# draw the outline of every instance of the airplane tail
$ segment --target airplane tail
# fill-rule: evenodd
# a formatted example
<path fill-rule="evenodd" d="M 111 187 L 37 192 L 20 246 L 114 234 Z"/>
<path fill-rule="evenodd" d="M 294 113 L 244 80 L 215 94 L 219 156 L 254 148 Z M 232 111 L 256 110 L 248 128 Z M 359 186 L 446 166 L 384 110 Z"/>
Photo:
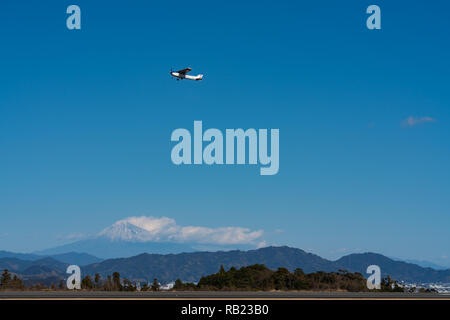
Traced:
<path fill-rule="evenodd" d="M 203 74 L 200 74 L 198 75 L 196 80 L 202 80 L 203 78 Z"/>

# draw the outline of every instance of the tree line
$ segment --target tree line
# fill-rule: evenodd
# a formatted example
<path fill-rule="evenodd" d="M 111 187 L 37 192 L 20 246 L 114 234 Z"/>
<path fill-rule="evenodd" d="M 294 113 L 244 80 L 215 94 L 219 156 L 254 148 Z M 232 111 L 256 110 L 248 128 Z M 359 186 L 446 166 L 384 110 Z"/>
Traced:
<path fill-rule="evenodd" d="M 371 291 L 367 287 L 367 281 L 361 273 L 355 272 L 354 273 L 343 270 L 336 272 L 326 272 L 320 271 L 307 274 L 300 268 L 295 269 L 292 273 L 287 268 L 279 268 L 275 271 L 268 269 L 264 264 L 256 264 L 238 269 L 231 267 L 227 272 L 221 265 L 219 272 L 214 274 L 202 277 L 198 283 L 183 283 L 179 278 L 175 283 L 173 290 L 202 290 L 233 291 L 239 290 L 262 291 L 280 290 L 287 291 L 291 290 L 302 291 L 336 291 L 359 292 L 366 292 Z M 393 280 L 389 275 L 381 280 L 381 289 L 372 291 L 382 292 L 416 292 L 416 288 L 407 289 L 400 285 L 398 281 Z M 435 290 L 420 288 L 418 292 L 435 292 Z"/>
<path fill-rule="evenodd" d="M 144 283 L 142 287 L 138 283 L 125 279 L 122 280 L 118 272 L 114 272 L 111 277 L 109 274 L 106 279 L 102 280 L 100 274 L 95 274 L 93 281 L 89 275 L 85 276 L 81 281 L 81 288 L 87 290 L 92 290 L 115 291 L 156 291 L 160 290 L 160 285 L 156 277 L 151 285 Z"/>
<path fill-rule="evenodd" d="M 299 267 L 292 272 L 285 268 L 279 268 L 274 271 L 261 264 L 257 264 L 239 268 L 231 267 L 227 272 L 222 265 L 217 273 L 201 277 L 198 283 L 183 283 L 180 279 L 176 280 L 172 289 L 181 291 L 192 290 L 211 290 L 224 291 L 247 290 L 264 291 L 277 290 L 331 291 L 338 291 L 359 292 L 370 291 L 367 287 L 367 281 L 361 273 L 356 272 L 352 273 L 342 270 L 335 272 L 324 272 L 320 271 L 306 274 Z M 88 291 L 160 291 L 160 284 L 156 278 L 151 283 L 145 283 L 141 286 L 140 282 L 134 282 L 127 279 L 122 279 L 117 271 L 103 279 L 100 275 L 96 274 L 92 277 L 88 275 L 81 279 L 81 289 Z M 49 286 L 39 283 L 26 286 L 17 275 L 12 275 L 8 270 L 4 270 L 0 279 L 0 290 L 67 290 L 65 282 L 62 278 L 57 286 L 54 282 Z M 381 289 L 376 291 L 389 292 L 402 292 L 406 290 L 396 281 L 387 276 L 381 280 Z M 429 289 L 420 289 L 421 293 L 434 291 Z M 414 292 L 417 290 L 413 288 L 408 290 Z"/>
<path fill-rule="evenodd" d="M 246 290 L 257 290 L 268 291 L 272 290 L 323 291 L 335 291 L 339 290 L 353 292 L 358 292 L 369 291 L 366 284 L 367 281 L 361 273 L 352 273 L 342 270 L 335 272 L 324 272 L 320 271 L 307 274 L 300 268 L 295 269 L 292 273 L 287 268 L 279 268 L 275 271 L 268 269 L 265 265 L 259 264 L 238 268 L 231 267 L 227 272 L 221 265 L 219 272 L 214 274 L 202 277 L 197 284 L 189 283 L 184 283 L 180 280 L 175 281 L 174 290 L 221 290 L 225 291 Z M 396 282 L 389 278 L 382 281 L 382 291 L 403 290 Z"/>

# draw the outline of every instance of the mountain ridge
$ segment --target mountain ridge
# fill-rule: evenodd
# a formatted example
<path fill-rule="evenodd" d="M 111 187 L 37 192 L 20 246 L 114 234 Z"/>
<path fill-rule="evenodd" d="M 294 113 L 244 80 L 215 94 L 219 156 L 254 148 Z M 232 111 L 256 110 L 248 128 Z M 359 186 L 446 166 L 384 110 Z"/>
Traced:
<path fill-rule="evenodd" d="M 268 247 L 245 251 L 236 250 L 230 251 L 206 252 L 199 252 L 163 255 L 159 254 L 143 254 L 128 258 L 110 259 L 94 264 L 86 266 L 82 269 L 84 273 L 92 275 L 98 273 L 104 276 L 115 271 L 119 272 L 123 277 L 136 280 L 149 281 L 156 277 L 163 282 L 170 282 L 179 278 L 184 281 L 197 281 L 203 276 L 217 272 L 222 264 L 225 268 L 246 266 L 254 264 L 264 264 L 270 269 L 276 269 L 280 266 L 292 271 L 296 268 L 300 268 L 307 273 L 320 271 L 329 272 L 341 270 L 346 270 L 350 272 L 358 272 L 366 276 L 367 266 L 374 264 L 380 265 L 382 276 L 389 275 L 393 278 L 400 281 L 429 283 L 434 282 L 441 282 L 450 283 L 450 270 L 436 270 L 429 268 L 424 268 L 414 264 L 394 260 L 377 253 L 358 253 L 345 256 L 335 261 L 330 261 L 312 253 L 308 253 L 300 249 L 283 246 L 281 247 Z"/>
<path fill-rule="evenodd" d="M 93 276 L 97 273 L 104 277 L 118 271 L 122 277 L 134 281 L 151 282 L 155 277 L 164 284 L 178 279 L 191 282 L 196 282 L 203 276 L 212 274 L 217 272 L 222 264 L 226 270 L 232 267 L 238 268 L 255 264 L 263 264 L 270 269 L 275 270 L 280 267 L 286 268 L 291 271 L 300 268 L 306 273 L 322 271 L 327 272 L 337 272 L 342 269 L 351 272 L 358 272 L 367 277 L 366 271 L 368 266 L 374 264 L 380 266 L 383 277 L 390 275 L 393 279 L 410 283 L 450 283 L 450 269 L 442 270 L 437 270 L 430 268 L 424 268 L 418 265 L 392 259 L 377 253 L 356 253 L 344 256 L 334 262 L 300 249 L 284 246 L 278 247 L 274 246 L 244 251 L 239 250 L 221 251 L 204 251 L 163 254 L 154 254 L 144 253 L 130 257 L 109 259 L 81 266 L 83 276 L 88 275 Z M 46 257 L 35 261 L 12 258 L 0 258 L 0 270 L 8 269 L 12 272 L 23 276 L 27 282 L 38 281 L 53 281 L 67 277 L 65 270 L 69 264 L 57 260 L 51 257 Z"/>
<path fill-rule="evenodd" d="M 61 262 L 69 264 L 74 264 L 82 266 L 102 261 L 104 259 L 101 259 L 96 256 L 81 252 L 76 252 L 72 251 L 59 254 L 47 255 L 41 255 L 33 253 L 19 253 L 8 251 L 0 251 L 0 259 L 5 258 L 15 258 L 26 261 L 35 261 L 49 257 Z"/>
<path fill-rule="evenodd" d="M 240 227 L 225 227 L 215 228 L 192 226 L 183 226 L 177 225 L 174 219 L 163 217 L 159 218 L 142 216 L 140 217 L 130 217 L 117 221 L 94 235 L 89 236 L 74 242 L 32 253 L 40 255 L 49 255 L 62 254 L 70 251 L 83 252 L 103 259 L 129 257 L 137 255 L 144 252 L 165 254 L 213 250 L 247 249 L 254 248 L 260 243 L 262 230 L 253 231 L 249 229 Z"/>

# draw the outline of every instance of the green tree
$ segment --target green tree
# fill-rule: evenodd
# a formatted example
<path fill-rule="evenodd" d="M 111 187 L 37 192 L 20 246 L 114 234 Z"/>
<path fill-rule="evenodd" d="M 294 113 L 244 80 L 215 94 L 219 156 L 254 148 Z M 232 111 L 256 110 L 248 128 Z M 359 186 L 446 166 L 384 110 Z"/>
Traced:
<path fill-rule="evenodd" d="M 120 279 L 120 274 L 118 272 L 114 272 L 113 274 L 112 281 L 112 286 L 113 286 L 112 290 L 115 291 L 119 291 L 123 288 L 122 287 Z"/>
<path fill-rule="evenodd" d="M 91 290 L 94 288 L 94 285 L 92 281 L 90 276 L 88 275 L 84 277 L 81 282 L 81 287 L 82 289 Z"/>
<path fill-rule="evenodd" d="M 176 290 L 182 290 L 184 288 L 183 281 L 182 283 L 181 279 L 177 279 L 174 284 L 174 285 L 173 289 Z"/>
<path fill-rule="evenodd" d="M 25 289 L 22 280 L 15 275 L 12 277 L 8 270 L 4 270 L 0 279 L 0 289 L 21 290 Z"/>
<path fill-rule="evenodd" d="M 8 288 L 9 285 L 11 281 L 11 275 L 7 269 L 5 269 L 0 279 L 0 284 L 1 288 Z"/>
<path fill-rule="evenodd" d="M 224 266 L 222 265 L 221 264 L 219 272 L 220 274 L 224 274 L 225 272 Z"/>
<path fill-rule="evenodd" d="M 136 288 L 130 280 L 126 279 L 123 280 L 123 285 L 121 289 L 123 291 L 136 291 Z"/>
<path fill-rule="evenodd" d="M 157 279 L 158 278 L 154 278 L 153 283 L 151 287 L 151 290 L 154 291 L 158 291 L 160 288 L 160 286 Z"/>
<path fill-rule="evenodd" d="M 296 268 L 294 271 L 294 275 L 296 276 L 300 276 L 303 277 L 305 275 L 304 271 L 300 268 Z"/>
<path fill-rule="evenodd" d="M 23 283 L 21 279 L 16 276 L 18 275 L 14 275 L 12 282 L 13 283 L 13 287 L 14 289 L 23 290 L 24 288 L 24 287 Z"/>
<path fill-rule="evenodd" d="M 106 291 L 112 291 L 112 286 L 113 288 L 111 275 L 107 275 L 107 279 L 106 281 L 103 285 L 103 290 Z"/>
<path fill-rule="evenodd" d="M 294 280 L 288 269 L 284 268 L 278 268 L 278 270 L 272 275 L 274 285 L 276 290 L 286 290 L 293 289 L 293 286 Z"/>
<path fill-rule="evenodd" d="M 96 289 L 97 288 L 101 287 L 100 286 L 101 276 L 97 273 L 96 272 L 94 279 Z"/>

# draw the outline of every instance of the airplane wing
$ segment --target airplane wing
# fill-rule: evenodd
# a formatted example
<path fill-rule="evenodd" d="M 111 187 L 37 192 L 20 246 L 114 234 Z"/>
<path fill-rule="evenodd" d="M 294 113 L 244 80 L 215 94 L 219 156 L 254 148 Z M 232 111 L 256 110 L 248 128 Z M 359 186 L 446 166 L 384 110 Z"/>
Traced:
<path fill-rule="evenodd" d="M 179 74 L 185 74 L 191 71 L 193 69 L 189 68 L 187 68 L 177 71 Z"/>

